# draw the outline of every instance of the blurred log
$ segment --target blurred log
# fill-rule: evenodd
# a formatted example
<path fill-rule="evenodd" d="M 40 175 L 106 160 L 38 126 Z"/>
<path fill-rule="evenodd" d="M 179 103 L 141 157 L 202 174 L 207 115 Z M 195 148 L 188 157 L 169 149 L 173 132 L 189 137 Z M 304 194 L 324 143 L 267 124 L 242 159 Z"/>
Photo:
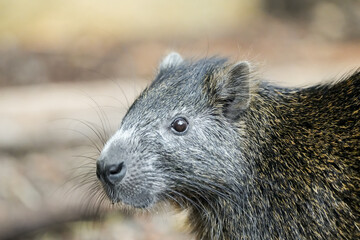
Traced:
<path fill-rule="evenodd" d="M 58 206 L 62 203 L 57 200 L 56 205 L 51 203 L 44 203 L 42 208 L 34 210 L 30 210 L 24 207 L 19 207 L 14 211 L 1 217 L 0 222 L 0 239 L 5 240 L 11 240 L 22 239 L 25 237 L 31 237 L 36 234 L 43 232 L 52 230 L 56 228 L 62 228 L 67 224 L 72 222 L 97 220 L 104 216 L 107 210 L 101 210 L 98 208 L 90 208 L 86 209 L 83 205 L 75 204 Z"/>
<path fill-rule="evenodd" d="M 23 216 L 19 216 L 5 223 L 1 223 L 0 232 L 0 239 L 7 240 L 14 239 L 20 239 L 26 236 L 30 235 L 57 227 L 62 226 L 67 223 L 77 221 L 86 221 L 93 220 L 98 218 L 98 214 L 91 212 L 82 212 L 75 209 L 67 209 L 65 212 L 64 209 L 57 209 L 54 211 L 51 209 L 42 209 L 41 212 L 28 212 L 24 209 Z"/>
<path fill-rule="evenodd" d="M 127 109 L 128 105 L 140 92 L 147 82 L 137 79 L 128 80 L 123 78 L 122 80 L 107 80 L 92 82 L 64 83 L 60 84 L 49 84 L 30 86 L 0 88 L 0 132 L 5 133 L 0 135 L 0 150 L 15 152 L 38 149 L 47 149 L 54 145 L 71 146 L 82 144 L 88 140 L 85 136 L 98 140 L 92 129 L 81 122 L 94 123 L 108 132 L 116 129 L 122 116 Z"/>

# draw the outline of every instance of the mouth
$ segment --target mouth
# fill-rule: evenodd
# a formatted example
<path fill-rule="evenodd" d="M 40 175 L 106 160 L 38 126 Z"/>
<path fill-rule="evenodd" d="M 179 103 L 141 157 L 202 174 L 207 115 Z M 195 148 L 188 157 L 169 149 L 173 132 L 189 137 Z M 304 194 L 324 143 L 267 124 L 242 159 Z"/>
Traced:
<path fill-rule="evenodd" d="M 118 203 L 127 205 L 128 206 L 141 209 L 146 209 L 150 208 L 157 202 L 156 199 L 155 195 L 151 193 L 148 189 L 144 189 L 138 192 L 134 191 L 137 188 L 126 188 L 122 189 L 119 187 L 112 186 L 108 186 L 108 185 L 103 183 L 103 187 L 105 192 L 112 204 L 118 204 Z"/>

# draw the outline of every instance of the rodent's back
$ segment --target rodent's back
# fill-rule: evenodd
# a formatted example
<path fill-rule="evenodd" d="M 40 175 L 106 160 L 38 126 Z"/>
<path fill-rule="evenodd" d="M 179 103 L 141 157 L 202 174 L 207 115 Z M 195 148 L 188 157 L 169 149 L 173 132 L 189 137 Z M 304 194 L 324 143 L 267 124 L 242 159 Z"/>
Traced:
<path fill-rule="evenodd" d="M 154 81 L 140 96 L 131 107 L 123 120 L 121 127 L 105 146 L 97 163 L 97 174 L 103 185 L 106 193 L 113 202 L 119 202 L 139 208 L 148 208 L 157 202 L 169 201 L 179 208 L 189 210 L 189 222 L 198 239 L 355 239 L 359 234 L 359 217 L 360 99 L 360 75 L 359 71 L 338 83 L 301 89 L 280 88 L 258 80 L 254 81 L 249 63 L 245 62 L 230 64 L 225 59 L 213 58 L 192 62 L 184 60 L 177 54 L 170 54 L 162 63 Z"/>
<path fill-rule="evenodd" d="M 335 83 L 310 87 L 303 89 L 293 89 L 279 88 L 266 84 L 260 88 L 250 109 L 249 116 L 246 121 L 249 127 L 250 151 L 261 152 L 260 157 L 252 158 L 256 163 L 256 170 L 260 176 L 259 185 L 267 197 L 275 202 L 282 202 L 283 204 L 273 205 L 273 212 L 283 213 L 296 221 L 288 219 L 289 229 L 294 222 L 303 228 L 305 238 L 327 238 L 356 239 L 359 235 L 360 202 L 359 198 L 360 180 L 360 73 L 356 72 L 351 76 Z M 264 124 L 260 129 L 267 129 L 266 133 L 258 134 L 260 122 Z M 260 143 L 255 146 L 251 145 L 254 141 Z"/>

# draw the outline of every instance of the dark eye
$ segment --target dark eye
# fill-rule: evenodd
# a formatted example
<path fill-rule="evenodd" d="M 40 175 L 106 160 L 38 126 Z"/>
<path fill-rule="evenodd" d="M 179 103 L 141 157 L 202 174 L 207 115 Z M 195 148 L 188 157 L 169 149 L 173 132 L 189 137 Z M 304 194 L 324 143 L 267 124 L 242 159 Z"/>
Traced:
<path fill-rule="evenodd" d="M 171 127 L 174 131 L 178 133 L 182 133 L 186 131 L 188 127 L 188 123 L 186 119 L 182 117 L 178 117 L 180 118 L 177 118 L 172 122 Z"/>

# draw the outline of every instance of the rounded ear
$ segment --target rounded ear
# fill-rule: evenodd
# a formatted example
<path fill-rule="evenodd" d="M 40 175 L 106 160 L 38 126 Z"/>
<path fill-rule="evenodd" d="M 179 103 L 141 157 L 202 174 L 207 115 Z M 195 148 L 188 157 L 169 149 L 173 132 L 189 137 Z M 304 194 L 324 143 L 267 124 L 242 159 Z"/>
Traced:
<path fill-rule="evenodd" d="M 250 65 L 248 61 L 244 61 L 238 63 L 233 66 L 229 72 L 227 83 L 224 87 L 222 94 L 227 100 L 228 103 L 226 107 L 223 111 L 225 116 L 235 121 L 240 115 L 242 110 L 244 110 L 249 106 L 250 100 L 250 85 L 249 81 L 250 77 Z"/>
<path fill-rule="evenodd" d="M 171 52 L 161 61 L 160 66 L 160 70 L 163 69 L 170 68 L 168 67 L 173 67 L 179 65 L 182 61 L 183 63 L 183 59 L 180 54 L 179 54 L 175 52 Z"/>
<path fill-rule="evenodd" d="M 222 73 L 223 77 L 214 77 L 211 84 L 215 95 L 214 97 L 217 104 L 221 109 L 223 115 L 233 121 L 236 121 L 240 116 L 244 110 L 248 108 L 250 101 L 250 75 L 251 69 L 249 62 L 243 61 L 235 64 L 226 68 L 224 73 Z"/>

